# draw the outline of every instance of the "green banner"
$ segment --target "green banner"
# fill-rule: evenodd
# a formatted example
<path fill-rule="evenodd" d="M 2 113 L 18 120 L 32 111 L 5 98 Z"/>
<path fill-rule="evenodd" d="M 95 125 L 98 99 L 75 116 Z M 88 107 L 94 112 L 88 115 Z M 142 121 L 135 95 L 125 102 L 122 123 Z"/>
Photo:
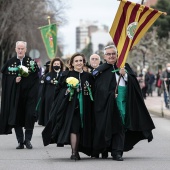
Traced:
<path fill-rule="evenodd" d="M 40 29 L 42 38 L 47 52 L 48 57 L 51 59 L 55 58 L 56 57 L 57 45 L 57 29 L 56 24 L 51 24 L 46 26 L 40 27 Z"/>

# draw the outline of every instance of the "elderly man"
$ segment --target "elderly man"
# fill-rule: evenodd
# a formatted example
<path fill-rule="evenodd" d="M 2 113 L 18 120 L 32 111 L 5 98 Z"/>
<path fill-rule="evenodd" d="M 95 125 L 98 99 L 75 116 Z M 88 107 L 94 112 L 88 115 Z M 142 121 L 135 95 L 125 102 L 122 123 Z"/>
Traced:
<path fill-rule="evenodd" d="M 38 89 L 38 80 L 39 82 L 38 72 L 39 70 L 36 62 L 29 57 L 25 55 L 27 47 L 27 43 L 23 41 L 17 41 L 15 50 L 17 55 L 8 60 L 3 67 L 1 71 L 3 75 L 2 80 L 2 96 L 1 103 L 0 126 L 0 134 L 12 134 L 12 128 L 14 128 L 19 145 L 15 149 L 24 149 L 25 144 L 27 149 L 32 149 L 31 139 L 33 133 L 34 123 L 36 119 L 34 113 L 35 115 L 35 109 L 37 101 Z M 23 130 L 23 126 L 25 129 L 25 136 Z"/>
<path fill-rule="evenodd" d="M 90 57 L 90 66 L 94 69 L 96 69 L 99 65 L 101 60 L 99 55 L 97 54 L 92 54 Z"/>
<path fill-rule="evenodd" d="M 135 144 L 139 141 L 143 139 L 148 139 L 148 141 L 151 141 L 153 137 L 151 132 L 155 127 L 145 105 L 138 81 L 135 74 L 127 63 L 126 63 L 124 68 L 117 68 L 116 61 L 117 63 L 117 49 L 113 44 L 104 48 L 104 58 L 106 62 L 94 70 L 92 74 L 95 76 L 95 81 L 94 110 L 95 120 L 93 147 L 93 155 L 97 155 L 102 153 L 102 158 L 106 159 L 109 151 L 114 159 L 112 160 L 123 161 L 122 154 L 123 156 L 123 151 L 128 151 L 132 149 Z"/>

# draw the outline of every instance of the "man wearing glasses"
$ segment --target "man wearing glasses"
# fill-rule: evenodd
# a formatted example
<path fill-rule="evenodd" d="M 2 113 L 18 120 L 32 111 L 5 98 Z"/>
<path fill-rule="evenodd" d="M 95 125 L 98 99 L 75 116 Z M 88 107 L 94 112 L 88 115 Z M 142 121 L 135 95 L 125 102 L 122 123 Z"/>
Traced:
<path fill-rule="evenodd" d="M 102 158 L 105 159 L 108 157 L 108 152 L 111 152 L 112 160 L 123 161 L 123 152 L 131 150 L 135 144 L 141 140 L 146 139 L 150 142 L 153 137 L 151 132 L 155 127 L 150 116 L 143 99 L 139 84 L 136 78 L 135 74 L 128 64 L 126 63 L 124 68 L 117 68 L 116 61 L 117 63 L 117 49 L 113 44 L 104 48 L 104 59 L 106 62 L 94 70 L 92 74 L 95 76 L 95 87 L 94 104 L 95 126 L 94 130 L 93 151 L 93 155 L 96 155 L 97 158 L 100 153 L 102 153 Z"/>

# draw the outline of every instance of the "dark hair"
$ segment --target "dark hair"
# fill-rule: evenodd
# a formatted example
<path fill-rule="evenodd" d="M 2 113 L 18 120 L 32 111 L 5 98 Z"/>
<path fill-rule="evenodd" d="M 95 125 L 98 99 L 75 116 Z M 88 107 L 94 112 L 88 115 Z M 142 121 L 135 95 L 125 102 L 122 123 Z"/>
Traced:
<path fill-rule="evenodd" d="M 56 61 L 59 61 L 61 66 L 61 69 L 59 70 L 63 71 L 64 65 L 63 61 L 58 57 L 57 57 L 53 59 L 50 64 L 49 71 L 50 72 L 54 71 L 53 67 L 53 63 Z"/>
<path fill-rule="evenodd" d="M 73 64 L 72 66 L 74 58 L 78 56 L 82 56 L 84 65 L 86 64 L 86 62 L 85 55 L 82 53 L 75 53 L 75 55 L 74 53 L 70 59 L 69 65 L 69 69 L 72 70 L 74 69 Z"/>

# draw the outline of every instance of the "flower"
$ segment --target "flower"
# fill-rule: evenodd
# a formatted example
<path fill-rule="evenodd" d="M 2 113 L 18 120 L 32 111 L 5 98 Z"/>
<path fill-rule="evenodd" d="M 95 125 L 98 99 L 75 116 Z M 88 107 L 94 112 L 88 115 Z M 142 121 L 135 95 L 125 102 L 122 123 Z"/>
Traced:
<path fill-rule="evenodd" d="M 22 65 L 20 65 L 19 67 L 18 65 L 19 73 L 18 75 L 23 77 L 27 77 L 29 75 L 28 70 L 29 72 L 28 68 Z"/>
<path fill-rule="evenodd" d="M 74 96 L 74 91 L 77 87 L 78 89 L 79 84 L 79 80 L 74 77 L 68 77 L 66 80 L 67 85 L 68 87 L 67 92 L 71 93 L 70 94 L 69 102 L 70 100 L 71 102 L 72 98 L 73 94 Z"/>
<path fill-rule="evenodd" d="M 69 77 L 66 79 L 66 83 L 68 83 L 68 85 L 73 86 L 71 87 L 77 88 L 77 86 L 79 82 L 79 80 L 74 77 Z"/>

